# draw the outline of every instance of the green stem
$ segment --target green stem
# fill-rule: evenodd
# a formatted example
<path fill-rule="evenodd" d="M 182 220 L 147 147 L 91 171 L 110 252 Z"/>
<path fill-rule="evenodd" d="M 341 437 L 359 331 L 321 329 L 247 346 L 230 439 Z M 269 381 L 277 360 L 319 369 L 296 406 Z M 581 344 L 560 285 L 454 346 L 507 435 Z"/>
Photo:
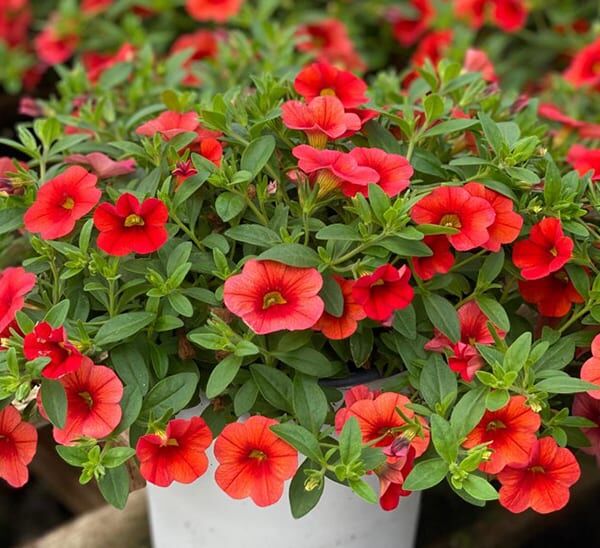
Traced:
<path fill-rule="evenodd" d="M 199 250 L 203 251 L 206 249 L 203 245 L 198 239 L 194 233 L 185 225 L 173 211 L 171 211 L 170 216 L 184 233 L 187 235 L 198 248 Z"/>
<path fill-rule="evenodd" d="M 592 302 L 586 304 L 583 308 L 576 313 L 564 324 L 560 327 L 558 331 L 562 333 L 582 317 L 586 315 L 592 307 Z"/>

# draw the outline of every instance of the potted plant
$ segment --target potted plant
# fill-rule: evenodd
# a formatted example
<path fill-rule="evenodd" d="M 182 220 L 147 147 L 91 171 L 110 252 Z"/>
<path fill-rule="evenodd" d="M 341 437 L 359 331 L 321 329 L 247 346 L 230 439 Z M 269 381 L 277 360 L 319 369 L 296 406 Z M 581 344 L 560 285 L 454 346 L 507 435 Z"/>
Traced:
<path fill-rule="evenodd" d="M 468 71 L 468 59 L 415 62 L 408 74 L 374 73 L 368 81 L 324 58 L 303 64 L 292 40 L 296 27 L 281 32 L 278 58 L 271 59 L 262 29 L 253 28 L 252 50 L 222 94 L 216 91 L 219 67 L 236 65 L 237 34 L 223 44 L 218 61 L 190 69 L 185 55 L 157 56 L 149 46 L 93 74 L 79 66 L 63 72 L 56 97 L 38 104 L 42 116 L 17 128 L 17 139 L 0 139 L 28 160 L 2 165 L 1 233 L 20 230 L 31 247 L 24 260 L 0 272 L 0 449 L 0 476 L 14 487 L 25 484 L 36 444 L 35 422 L 50 421 L 59 456 L 81 470 L 81 483 L 96 481 L 108 502 L 123 509 L 134 476 L 148 481 L 155 545 L 257 545 L 284 537 L 288 546 L 365 546 L 375 526 L 379 540 L 409 547 L 413 544 L 420 492 L 445 481 L 456 494 L 476 506 L 497 500 L 510 511 L 553 512 L 567 505 L 570 487 L 579 479 L 578 448 L 592 452 L 599 392 L 600 263 L 596 173 L 572 158 L 538 119 L 538 102 L 502 92 L 488 70 Z M 197 92 L 189 83 L 190 74 L 208 82 Z"/>

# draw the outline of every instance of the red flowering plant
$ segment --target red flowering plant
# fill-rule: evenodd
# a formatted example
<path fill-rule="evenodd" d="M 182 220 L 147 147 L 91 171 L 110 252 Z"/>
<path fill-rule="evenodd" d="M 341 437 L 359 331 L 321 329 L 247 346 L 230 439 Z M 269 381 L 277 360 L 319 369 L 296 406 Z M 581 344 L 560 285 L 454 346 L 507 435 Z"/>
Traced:
<path fill-rule="evenodd" d="M 510 511 L 556 511 L 565 505 L 580 474 L 578 459 L 598 448 L 596 401 L 599 393 L 600 257 L 598 225 L 600 198 L 593 174 L 574 169 L 538 116 L 536 100 L 524 105 L 498 87 L 484 71 L 464 71 L 464 60 L 432 59 L 428 50 L 410 78 L 389 71 L 366 80 L 322 56 L 301 66 L 291 47 L 282 46 L 282 59 L 298 70 L 267 72 L 271 60 L 263 55 L 253 62 L 266 70 L 218 94 L 212 85 L 190 90 L 182 58 L 155 59 L 148 48 L 133 60 L 117 61 L 107 81 L 76 69 L 63 72 L 58 96 L 41 105 L 46 115 L 17 128 L 16 139 L 0 139 L 28 161 L 7 164 L 0 214 L 3 233 L 16 233 L 27 249 L 21 263 L 0 273 L 0 476 L 13 485 L 24 484 L 37 439 L 29 424 L 50 421 L 59 455 L 81 471 L 81 482 L 96 480 L 108 501 L 122 508 L 128 497 L 132 470 L 157 486 L 193 482 L 213 466 L 216 484 L 234 499 L 251 498 L 259 507 L 275 504 L 288 489 L 293 516 L 300 517 L 315 507 L 330 478 L 345 485 L 361 497 L 391 511 L 408 495 L 446 481 L 459 496 L 476 505 L 497 499 Z M 327 32 L 307 26 L 305 33 Z"/>

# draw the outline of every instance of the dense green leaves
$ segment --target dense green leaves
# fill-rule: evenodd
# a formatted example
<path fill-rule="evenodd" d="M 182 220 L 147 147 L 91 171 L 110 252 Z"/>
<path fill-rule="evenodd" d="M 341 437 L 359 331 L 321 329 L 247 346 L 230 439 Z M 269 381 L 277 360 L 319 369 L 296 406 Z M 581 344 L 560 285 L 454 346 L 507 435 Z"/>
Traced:
<path fill-rule="evenodd" d="M 137 333 L 152 322 L 154 318 L 154 314 L 147 312 L 129 312 L 110 319 L 101 327 L 96 335 L 95 340 L 96 344 L 101 347 L 116 342 L 121 341 Z"/>

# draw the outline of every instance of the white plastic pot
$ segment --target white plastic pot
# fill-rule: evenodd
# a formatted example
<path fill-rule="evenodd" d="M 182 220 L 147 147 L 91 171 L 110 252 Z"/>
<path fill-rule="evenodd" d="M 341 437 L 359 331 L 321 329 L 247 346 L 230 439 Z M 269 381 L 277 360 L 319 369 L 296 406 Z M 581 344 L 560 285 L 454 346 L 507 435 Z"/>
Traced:
<path fill-rule="evenodd" d="M 152 535 L 154 548 L 263 548 L 267 547 L 286 548 L 370 548 L 374 546 L 387 546 L 395 548 L 413 548 L 415 539 L 419 514 L 420 492 L 401 499 L 396 511 L 385 512 L 377 505 L 371 505 L 353 494 L 350 489 L 326 479 L 324 492 L 316 508 L 300 520 L 295 520 L 291 515 L 286 488 L 280 502 L 266 508 L 259 508 L 249 499 L 233 500 L 219 488 L 214 480 L 214 473 L 218 464 L 209 449 L 209 468 L 206 474 L 190 485 L 173 484 L 168 488 L 161 488 L 148 484 L 148 490 Z M 185 411 L 184 416 L 199 415 L 201 408 Z M 370 476 L 374 488 L 378 490 L 378 480 Z"/>

